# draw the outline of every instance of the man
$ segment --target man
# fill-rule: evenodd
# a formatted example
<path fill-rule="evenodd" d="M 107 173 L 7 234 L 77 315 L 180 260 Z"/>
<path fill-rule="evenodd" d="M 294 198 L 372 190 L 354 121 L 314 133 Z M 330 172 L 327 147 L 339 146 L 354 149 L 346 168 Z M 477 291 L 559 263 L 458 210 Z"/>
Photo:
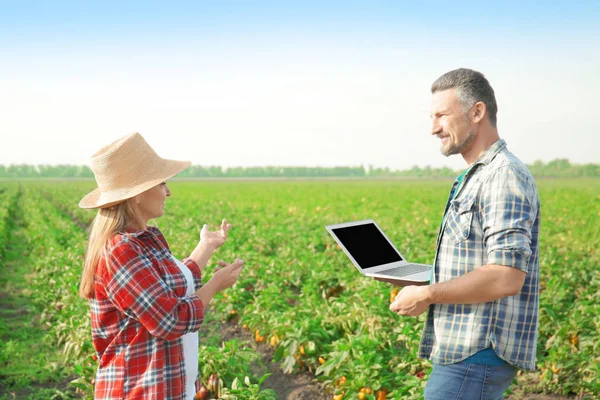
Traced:
<path fill-rule="evenodd" d="M 525 165 L 508 150 L 504 141 L 499 138 L 496 121 L 497 107 L 493 89 L 483 74 L 469 69 L 457 69 L 443 75 L 432 84 L 432 134 L 441 139 L 441 150 L 444 155 L 461 154 L 468 166 L 453 184 L 438 237 L 431 284 L 426 286 L 408 286 L 403 288 L 390 306 L 391 310 L 403 316 L 416 316 L 428 311 L 418 356 L 432 360 L 433 368 L 425 390 L 425 399 L 501 399 L 519 369 L 535 370 L 538 320 L 538 297 L 539 275 L 538 246 L 540 215 L 540 204 L 534 180 Z"/>

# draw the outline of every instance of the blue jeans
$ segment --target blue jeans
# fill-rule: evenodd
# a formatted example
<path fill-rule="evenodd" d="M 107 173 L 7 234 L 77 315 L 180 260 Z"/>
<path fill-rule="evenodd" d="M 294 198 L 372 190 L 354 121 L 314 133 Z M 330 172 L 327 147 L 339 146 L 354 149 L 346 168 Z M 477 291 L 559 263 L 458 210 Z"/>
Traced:
<path fill-rule="evenodd" d="M 444 366 L 435 364 L 426 386 L 424 394 L 425 400 L 494 400 L 503 399 L 503 393 L 509 387 L 517 373 L 517 369 L 509 365 L 496 366 L 492 365 L 471 364 L 463 362 Z"/>

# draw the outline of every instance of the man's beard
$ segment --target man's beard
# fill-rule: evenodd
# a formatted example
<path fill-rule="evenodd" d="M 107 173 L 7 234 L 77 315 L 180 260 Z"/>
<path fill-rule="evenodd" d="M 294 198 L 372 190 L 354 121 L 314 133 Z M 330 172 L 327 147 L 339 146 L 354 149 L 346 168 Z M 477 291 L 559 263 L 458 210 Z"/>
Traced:
<path fill-rule="evenodd" d="M 466 149 L 474 140 L 476 136 L 475 132 L 469 131 L 468 136 L 460 143 L 456 144 L 452 142 L 449 143 L 448 148 L 442 145 L 441 150 L 442 154 L 447 157 L 451 155 L 463 153 L 461 152 Z"/>

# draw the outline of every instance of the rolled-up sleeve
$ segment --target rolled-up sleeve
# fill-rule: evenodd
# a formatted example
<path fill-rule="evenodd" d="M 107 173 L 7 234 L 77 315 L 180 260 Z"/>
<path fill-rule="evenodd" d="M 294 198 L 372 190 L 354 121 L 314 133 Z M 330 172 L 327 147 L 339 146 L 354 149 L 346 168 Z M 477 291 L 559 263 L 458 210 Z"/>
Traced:
<path fill-rule="evenodd" d="M 190 258 L 184 258 L 183 263 L 188 267 L 192 274 L 194 282 L 194 289 L 195 291 L 199 290 L 202 286 L 202 278 L 200 269 L 196 262 L 194 261 Z"/>
<path fill-rule="evenodd" d="M 484 241 L 488 256 L 488 263 L 513 267 L 528 273 L 529 262 L 532 252 L 530 247 L 531 243 L 532 228 L 538 212 L 539 205 L 534 182 L 516 166 L 508 165 L 499 168 L 491 174 L 489 178 L 483 185 L 480 200 L 480 208 Z"/>
<path fill-rule="evenodd" d="M 168 286 L 161 277 L 149 258 L 145 256 L 142 248 L 132 242 L 122 241 L 111 248 L 103 278 L 107 294 L 111 302 L 124 313 L 135 318 L 154 336 L 167 340 L 173 340 L 189 332 L 197 331 L 203 322 L 204 312 L 203 304 L 197 296 L 179 297 Z"/>

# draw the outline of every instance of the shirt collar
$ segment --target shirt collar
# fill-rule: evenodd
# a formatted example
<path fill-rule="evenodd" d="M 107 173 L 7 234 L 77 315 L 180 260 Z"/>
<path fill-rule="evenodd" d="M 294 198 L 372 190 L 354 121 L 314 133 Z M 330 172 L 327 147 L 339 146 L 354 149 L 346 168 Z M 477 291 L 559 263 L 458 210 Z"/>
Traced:
<path fill-rule="evenodd" d="M 482 154 L 476 161 L 473 165 L 482 164 L 486 165 L 490 163 L 495 157 L 499 152 L 506 148 L 506 143 L 503 139 L 499 139 Z"/>
<path fill-rule="evenodd" d="M 147 226 L 146 229 L 142 230 L 137 230 L 130 227 L 126 227 L 124 231 L 126 233 L 130 236 L 133 237 L 142 237 L 151 236 L 156 234 L 155 229 L 156 231 L 156 228 L 151 226 Z"/>
<path fill-rule="evenodd" d="M 499 153 L 506 148 L 506 143 L 503 139 L 499 139 L 482 154 L 473 164 L 469 166 L 465 172 L 465 176 L 470 174 L 470 172 L 474 170 L 477 165 L 488 165 L 495 157 Z"/>

